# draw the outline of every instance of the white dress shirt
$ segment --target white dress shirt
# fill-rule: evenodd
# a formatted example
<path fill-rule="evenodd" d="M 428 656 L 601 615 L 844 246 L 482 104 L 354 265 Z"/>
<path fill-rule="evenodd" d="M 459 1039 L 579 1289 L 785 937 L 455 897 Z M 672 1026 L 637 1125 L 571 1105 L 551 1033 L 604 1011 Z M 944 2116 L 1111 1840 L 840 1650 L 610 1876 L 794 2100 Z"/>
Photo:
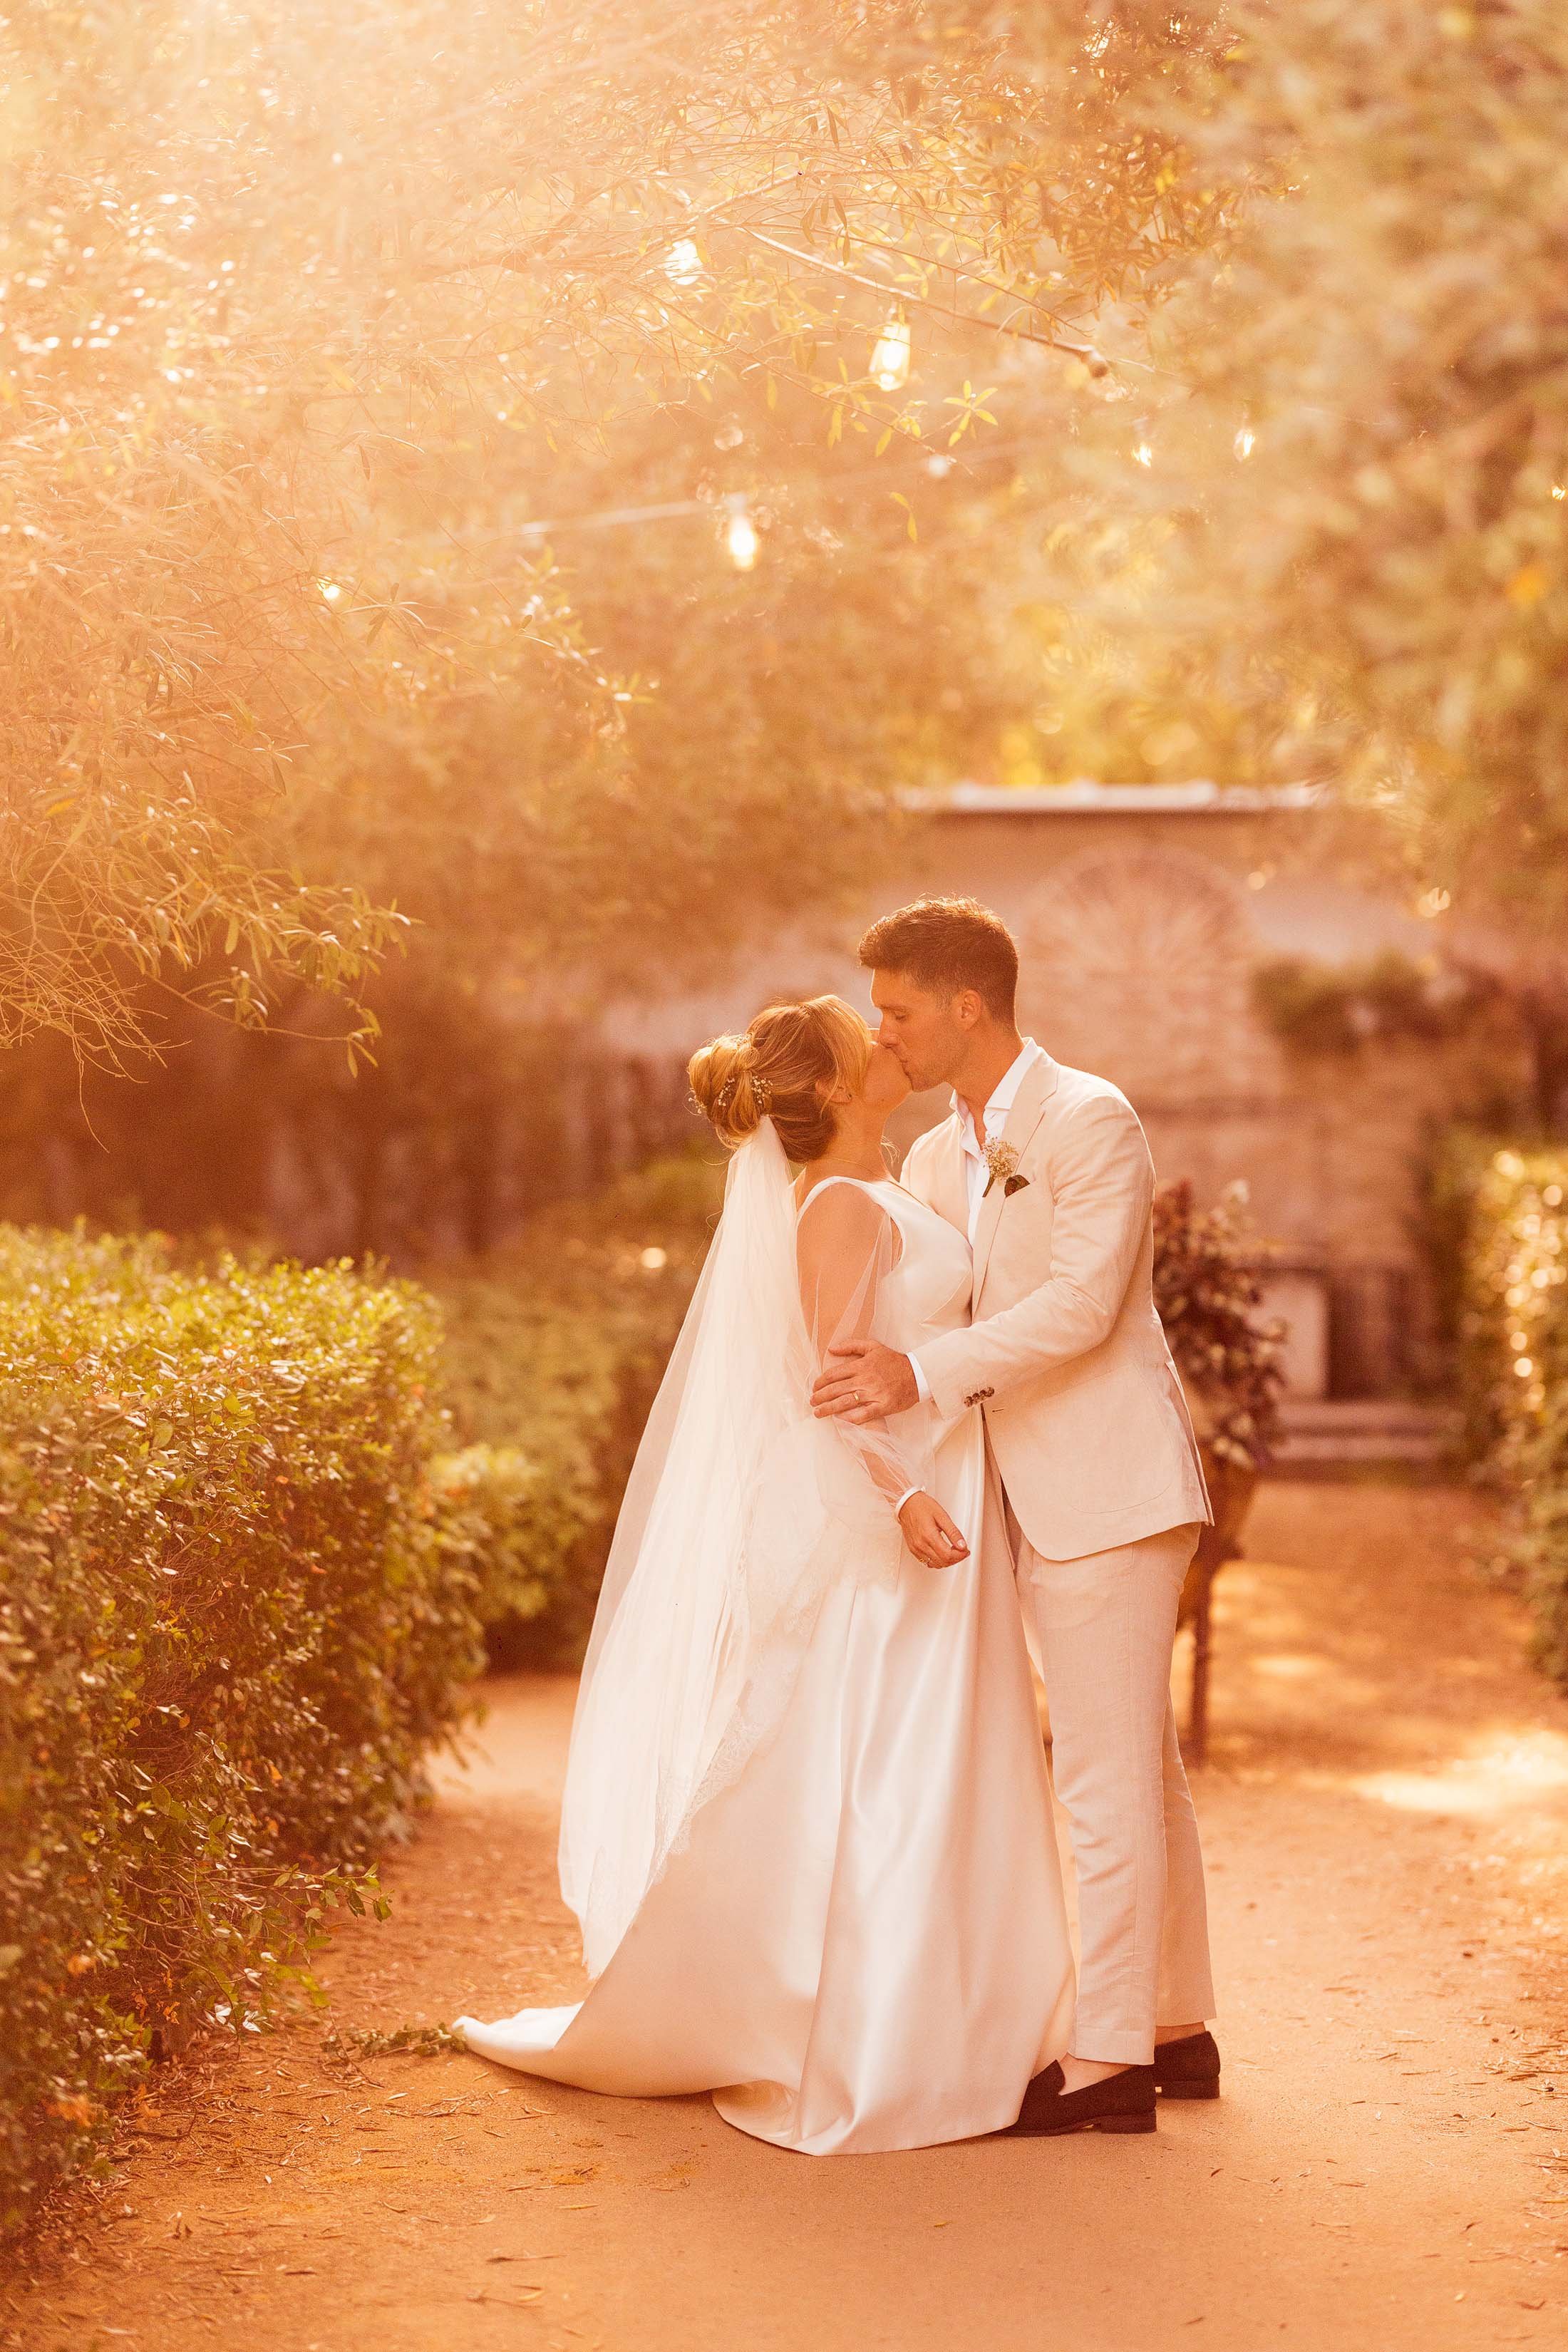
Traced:
<path fill-rule="evenodd" d="M 1036 1063 L 1044 1058 L 1044 1052 L 1031 1037 L 1024 1039 L 1020 1052 L 1003 1076 L 985 1105 L 984 1115 L 984 1139 L 977 1135 L 969 1108 L 954 1091 L 951 1101 L 959 1119 L 961 1142 L 965 1160 L 968 1212 L 967 1231 L 972 1246 L 976 1234 L 982 1201 L 985 1193 L 988 1176 L 984 1146 L 1000 1138 L 1026 1075 Z M 917 1356 L 910 1357 L 921 1401 L 930 1401 L 931 1391 Z"/>

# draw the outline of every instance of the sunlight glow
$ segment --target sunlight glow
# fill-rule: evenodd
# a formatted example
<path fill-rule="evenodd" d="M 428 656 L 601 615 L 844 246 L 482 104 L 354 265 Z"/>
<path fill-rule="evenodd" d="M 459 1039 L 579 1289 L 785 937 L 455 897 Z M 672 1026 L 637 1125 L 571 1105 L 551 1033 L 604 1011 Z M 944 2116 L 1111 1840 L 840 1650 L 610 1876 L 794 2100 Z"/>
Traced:
<path fill-rule="evenodd" d="M 730 559 L 738 571 L 750 571 L 757 561 L 761 544 L 759 533 L 743 503 L 738 502 L 731 505 L 725 530 L 725 541 Z"/>
<path fill-rule="evenodd" d="M 689 238 L 681 238 L 673 245 L 664 263 L 665 272 L 673 283 L 684 287 L 693 285 L 703 272 L 700 256 L 694 241 Z"/>
<path fill-rule="evenodd" d="M 907 321 L 896 318 L 887 320 L 873 351 L 869 371 L 881 390 L 890 392 L 898 389 L 908 381 L 911 356 L 911 331 Z"/>
<path fill-rule="evenodd" d="M 1568 1790 L 1568 1738 L 1553 1731 L 1543 1729 L 1505 1739 L 1489 1750 L 1454 1761 L 1442 1769 L 1428 1774 L 1394 1771 L 1372 1774 L 1351 1783 L 1361 1793 L 1403 1811 L 1464 1815 L 1500 1811 L 1520 1804 L 1536 1804 L 1544 1794 Z"/>

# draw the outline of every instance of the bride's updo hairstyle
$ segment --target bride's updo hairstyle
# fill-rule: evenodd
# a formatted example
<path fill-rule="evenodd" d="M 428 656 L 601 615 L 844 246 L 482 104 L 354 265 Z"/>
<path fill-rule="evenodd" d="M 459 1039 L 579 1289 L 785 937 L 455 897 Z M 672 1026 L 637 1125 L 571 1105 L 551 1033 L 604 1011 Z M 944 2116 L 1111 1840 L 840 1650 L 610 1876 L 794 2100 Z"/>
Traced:
<path fill-rule="evenodd" d="M 873 1039 L 864 1018 L 837 996 L 826 995 L 805 1001 L 774 1004 L 759 1013 L 744 1034 L 721 1035 L 698 1051 L 688 1066 L 693 1098 L 727 1149 L 735 1149 L 770 1115 L 788 1160 L 802 1166 L 822 1156 L 836 1136 L 837 1123 L 826 1097 L 841 1085 L 858 1092 L 864 1079 Z"/>

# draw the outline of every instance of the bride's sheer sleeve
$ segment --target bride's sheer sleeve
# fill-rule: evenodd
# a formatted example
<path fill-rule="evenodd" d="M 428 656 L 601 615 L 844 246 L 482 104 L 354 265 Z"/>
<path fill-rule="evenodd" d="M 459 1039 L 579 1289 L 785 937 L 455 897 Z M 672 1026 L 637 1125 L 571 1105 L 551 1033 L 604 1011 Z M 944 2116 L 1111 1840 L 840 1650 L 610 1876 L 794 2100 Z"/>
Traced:
<path fill-rule="evenodd" d="M 830 1349 L 879 1335 L 875 1329 L 880 1286 L 897 1262 L 901 1244 L 896 1223 L 874 1195 L 858 1184 L 837 1181 L 825 1185 L 808 1200 L 796 1225 L 796 1254 L 801 1301 L 812 1349 L 814 1372 L 823 1370 Z M 894 1515 L 911 1492 L 932 1489 L 933 1470 L 925 1412 L 919 1408 L 895 1418 L 852 1425 L 839 1417 L 824 1425 L 857 1460 L 881 1500 Z"/>

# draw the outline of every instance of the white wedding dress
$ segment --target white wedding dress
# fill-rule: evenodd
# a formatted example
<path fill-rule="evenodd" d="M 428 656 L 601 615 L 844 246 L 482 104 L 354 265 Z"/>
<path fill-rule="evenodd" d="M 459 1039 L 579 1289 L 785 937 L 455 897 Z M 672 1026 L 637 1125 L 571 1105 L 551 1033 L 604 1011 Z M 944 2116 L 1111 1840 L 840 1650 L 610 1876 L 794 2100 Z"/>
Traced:
<path fill-rule="evenodd" d="M 766 1121 L 732 1164 L 724 1217 L 627 1492 L 574 1722 L 562 1837 L 563 1889 L 583 1924 L 592 1989 L 581 2005 L 458 2023 L 470 2050 L 508 2065 L 598 2092 L 643 2096 L 710 2091 L 721 2116 L 761 2139 L 814 2154 L 902 2148 L 983 2135 L 1014 2121 L 1030 2076 L 1068 2046 L 1073 1968 L 1037 1718 L 1000 1507 L 976 1410 L 944 1426 L 924 1404 L 869 1432 L 811 1419 L 806 1401 L 813 1370 L 831 1339 L 867 1330 L 905 1350 L 968 1319 L 972 1273 L 965 1237 L 894 1183 L 829 1180 L 796 1213 L 782 1150 Z M 967 1537 L 970 1558 L 942 1571 L 925 1569 L 903 1547 L 894 1506 L 915 1483 L 933 1491 Z"/>

